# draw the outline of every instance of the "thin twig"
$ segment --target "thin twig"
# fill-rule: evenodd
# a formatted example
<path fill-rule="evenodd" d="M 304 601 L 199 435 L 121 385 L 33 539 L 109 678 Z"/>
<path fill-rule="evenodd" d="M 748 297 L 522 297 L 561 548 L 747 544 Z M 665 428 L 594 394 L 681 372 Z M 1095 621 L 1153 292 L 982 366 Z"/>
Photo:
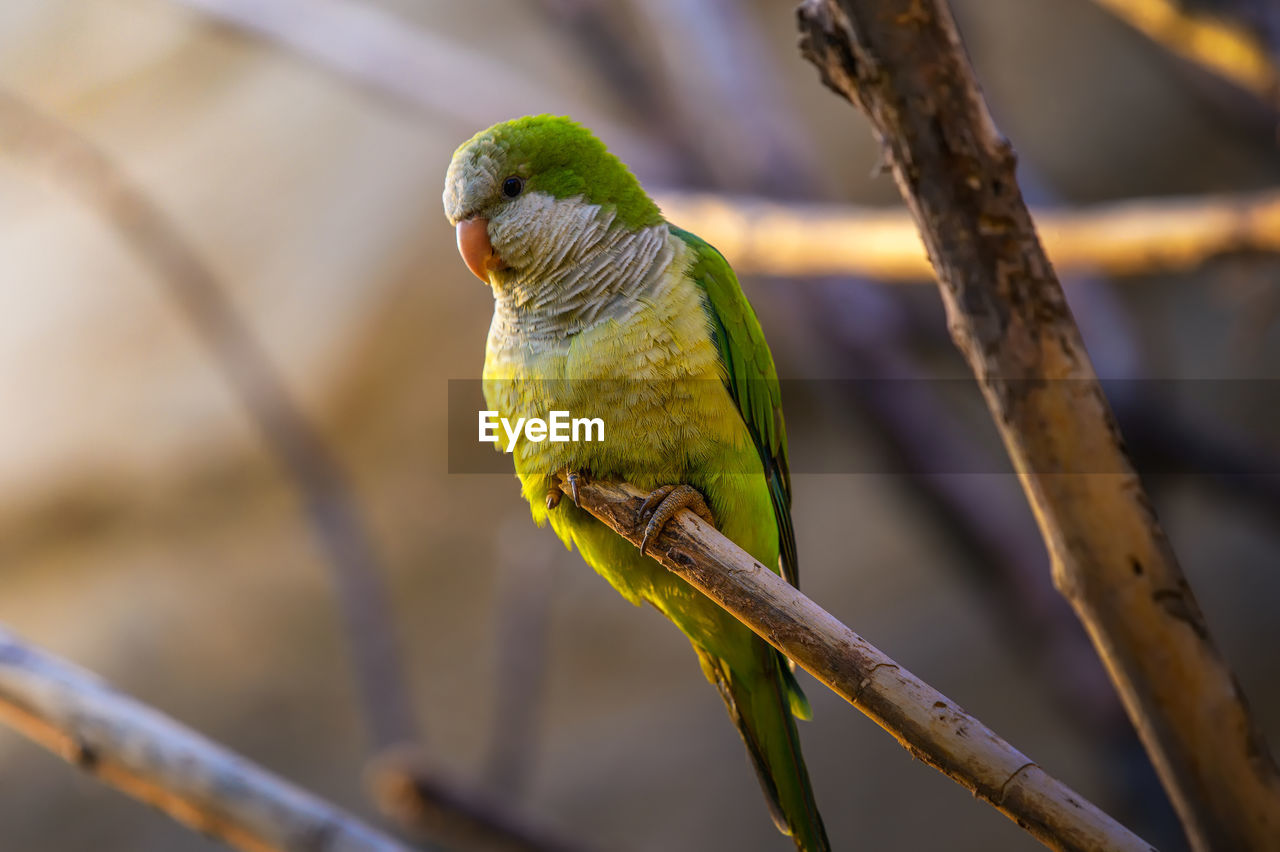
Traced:
<path fill-rule="evenodd" d="M 1041 768 L 951 701 L 907 671 L 688 510 L 681 510 L 651 545 L 649 552 L 659 562 L 713 600 L 898 739 L 913 754 L 988 802 L 1051 848 L 1070 850 L 1151 850 L 1150 846 Z M 638 547 L 647 525 L 639 513 L 646 494 L 630 484 L 593 481 L 579 484 L 580 506 Z"/>
<path fill-rule="evenodd" d="M 914 222 L 907 211 L 877 209 L 844 204 L 780 203 L 761 199 L 704 194 L 665 192 L 655 195 L 667 218 L 698 234 L 721 250 L 739 273 L 786 276 L 853 275 L 884 281 L 925 282 L 933 280 L 933 270 Z M 1235 195 L 1122 201 L 1074 209 L 1042 209 L 1033 213 L 1051 260 L 1061 274 L 1084 272 L 1120 276 L 1192 270 L 1217 255 L 1248 251 L 1280 253 L 1280 189 Z"/>
<path fill-rule="evenodd" d="M 178 304 L 272 452 L 301 492 L 310 529 L 328 560 L 343 617 L 370 742 L 377 749 L 413 739 L 416 727 L 401 669 L 390 610 L 373 544 L 353 501 L 341 467 L 293 399 L 249 325 L 240 317 L 214 274 L 165 215 L 109 158 L 76 132 L 12 94 L 0 90 L 0 149 L 40 168 L 94 212 L 154 274 L 157 281 Z"/>
<path fill-rule="evenodd" d="M 400 747 L 380 756 L 372 762 L 366 772 L 367 784 L 380 810 L 395 821 L 407 834 L 433 840 L 453 849 L 474 849 L 489 852 L 583 852 L 586 848 L 510 812 L 501 802 L 457 783 L 428 768 L 417 751 Z"/>
<path fill-rule="evenodd" d="M 132 797 L 158 809 L 187 826 L 247 852 L 406 852 L 409 848 L 367 826 L 350 815 L 300 789 L 148 707 L 120 693 L 91 674 L 27 644 L 0 627 L 0 719 L 70 763 Z"/>
<path fill-rule="evenodd" d="M 953 337 L 976 375 L 1041 527 L 1052 560 L 1055 584 L 1074 606 L 1095 644 L 1196 848 L 1280 849 L 1280 779 L 1235 680 L 1209 635 L 1205 621 L 1120 442 L 1117 427 L 1016 182 L 1013 151 L 994 126 L 965 57 L 949 10 L 943 0 L 807 0 L 799 7 L 803 50 L 828 86 L 867 112 L 935 264 Z M 1106 475 L 1073 476 L 1063 470 L 1112 470 Z"/>

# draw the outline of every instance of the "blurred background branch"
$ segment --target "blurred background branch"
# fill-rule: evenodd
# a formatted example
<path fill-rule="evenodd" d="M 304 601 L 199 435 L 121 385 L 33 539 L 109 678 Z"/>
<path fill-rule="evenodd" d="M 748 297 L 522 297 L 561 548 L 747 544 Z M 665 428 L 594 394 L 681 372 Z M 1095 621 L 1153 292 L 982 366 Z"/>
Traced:
<path fill-rule="evenodd" d="M 1262 26 L 1275 27 L 1275 6 L 1264 1 L 1258 4 L 1263 19 L 1246 23 L 1240 15 L 1230 16 L 1227 9 L 1190 0 L 1093 0 L 1099 5 L 1175 54 L 1227 80 L 1276 109 L 1280 109 L 1280 64 L 1277 60 L 1276 48 L 1280 46 L 1280 40 L 1270 47 L 1258 32 Z"/>
<path fill-rule="evenodd" d="M 93 211 L 129 247 L 175 300 L 274 455 L 300 491 L 308 524 L 331 570 L 336 600 L 343 617 L 354 676 L 358 684 L 371 748 L 380 749 L 415 738 L 416 724 L 402 673 L 393 620 L 374 547 L 351 495 L 345 474 L 320 435 L 297 406 L 249 325 L 241 318 L 215 276 L 163 213 L 109 158 L 73 130 L 9 92 L 0 90 L 0 149 L 37 168 Z"/>
<path fill-rule="evenodd" d="M 906 211 L 870 209 L 838 204 L 784 203 L 755 198 L 667 192 L 657 198 L 668 218 L 699 234 L 721 250 L 741 274 L 792 276 L 853 275 L 880 281 L 929 282 L 934 275 L 914 224 Z M 1133 200 L 1073 209 L 1040 209 L 1033 214 L 1055 268 L 1062 275 L 1086 273 L 1126 276 L 1189 271 L 1217 255 L 1250 251 L 1280 253 L 1280 190 L 1230 196 Z"/>
<path fill-rule="evenodd" d="M 428 766 L 414 750 L 397 749 L 379 756 L 366 769 L 366 784 L 380 810 L 411 836 L 427 839 L 451 849 L 482 850 L 486 852 L 586 852 L 588 847 L 571 842 L 548 829 L 516 816 L 500 800 L 441 776 L 439 771 Z"/>
<path fill-rule="evenodd" d="M 39 650 L 0 628 L 0 719 L 60 757 L 128 795 L 162 811 L 197 832 L 208 835 L 244 852 L 408 852 L 406 847 L 335 808 L 110 687 L 92 675 Z"/>
<path fill-rule="evenodd" d="M 529 105 L 553 101 L 558 109 L 586 122 L 606 138 L 625 139 L 624 148 L 628 161 L 647 170 L 660 167 L 644 140 L 615 126 L 608 116 L 565 94 L 542 86 L 487 54 L 481 55 L 423 28 L 407 26 L 404 20 L 372 4 L 353 0 L 173 0 L 232 26 L 238 27 L 295 51 L 331 69 L 427 111 L 479 128 L 528 111 Z"/>

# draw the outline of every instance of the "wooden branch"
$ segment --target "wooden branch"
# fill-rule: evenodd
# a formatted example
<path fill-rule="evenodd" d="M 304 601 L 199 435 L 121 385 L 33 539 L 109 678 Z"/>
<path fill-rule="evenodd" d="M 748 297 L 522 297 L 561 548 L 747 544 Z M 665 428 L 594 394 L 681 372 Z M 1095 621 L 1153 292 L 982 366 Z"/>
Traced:
<path fill-rule="evenodd" d="M 1233 676 L 1210 638 L 1204 619 L 1123 449 L 1115 422 L 1016 183 L 1013 150 L 997 131 L 978 90 L 948 9 L 942 0 L 806 0 L 799 9 L 803 53 L 817 66 L 825 83 L 868 113 L 899 187 L 921 231 L 939 279 L 953 337 L 976 375 L 1048 544 L 1056 584 L 1083 620 L 1197 849 L 1280 849 L 1280 779 Z M 1077 476 L 1059 471 L 1086 469 L 1115 473 Z"/>
<path fill-rule="evenodd" d="M 96 677 L 27 644 L 0 627 L 0 720 L 103 782 L 163 812 L 187 826 L 247 852 L 406 852 L 409 848 L 367 826 L 350 815 L 296 787 L 135 700 L 121 694 Z"/>
<path fill-rule="evenodd" d="M 698 589 L 886 730 L 914 755 L 969 789 L 1051 848 L 1066 850 L 1151 850 L 1150 846 L 1033 762 L 951 701 L 889 658 L 690 511 L 682 509 L 650 546 L 649 553 L 667 568 Z M 638 547 L 646 526 L 638 514 L 646 494 L 628 484 L 591 481 L 579 485 L 580 506 Z"/>
<path fill-rule="evenodd" d="M 853 275 L 884 281 L 919 282 L 933 280 L 933 270 L 914 222 L 908 212 L 840 204 L 788 203 L 713 194 L 662 192 L 655 196 L 666 217 L 707 240 L 725 254 L 738 273 L 786 276 Z M 1247 194 L 1124 201 L 1071 210 L 1049 209 L 1034 213 L 1050 258 L 1061 274 L 1090 273 L 1118 276 L 1188 271 L 1221 254 L 1245 251 L 1280 253 L 1280 189 Z"/>
<path fill-rule="evenodd" d="M 1206 12 L 1197 12 L 1174 0 L 1093 0 L 1100 6 L 1170 51 L 1249 92 L 1274 108 L 1280 108 L 1280 68 L 1262 40 L 1242 26 Z"/>

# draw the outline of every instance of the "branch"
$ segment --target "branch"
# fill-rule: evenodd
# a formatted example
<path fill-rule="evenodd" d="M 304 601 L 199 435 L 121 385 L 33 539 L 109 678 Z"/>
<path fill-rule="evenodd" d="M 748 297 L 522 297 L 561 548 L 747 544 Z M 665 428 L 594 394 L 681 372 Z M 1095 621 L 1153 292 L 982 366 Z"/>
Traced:
<path fill-rule="evenodd" d="M 1262 41 L 1244 27 L 1215 16 L 1184 8 L 1174 0 L 1093 0 L 1097 4 L 1173 53 L 1244 89 L 1273 107 L 1280 107 L 1280 69 Z"/>
<path fill-rule="evenodd" d="M 932 280 L 934 273 L 910 213 L 842 204 L 778 203 L 762 199 L 665 191 L 656 197 L 667 218 L 698 234 L 723 252 L 740 275 L 758 274 L 784 276 L 853 275 L 884 281 L 917 282 Z M 1075 210 L 1040 210 L 1034 215 L 1055 268 L 1063 275 L 1085 272 L 1115 275 L 1133 275 L 1192 270 L 1213 256 L 1244 251 L 1280 253 L 1280 189 L 1247 194 L 1129 201 L 1097 205 Z"/>
<path fill-rule="evenodd" d="M 995 127 L 978 90 L 947 6 L 940 0 L 806 0 L 799 9 L 803 53 L 817 66 L 825 83 L 867 112 L 935 264 L 953 338 L 977 377 L 1051 552 L 1055 582 L 1084 621 L 1193 843 L 1198 849 L 1280 849 L 1280 780 L 1232 674 L 1209 636 L 1203 617 L 1120 442 L 1117 427 L 1016 182 L 1014 153 Z M 1102 476 L 1055 473 L 1072 469 L 1116 471 Z"/>
<path fill-rule="evenodd" d="M 586 852 L 586 847 L 573 843 L 545 828 L 516 817 L 499 801 L 446 779 L 425 765 L 419 753 L 410 748 L 394 749 L 374 760 L 367 772 L 368 786 L 380 810 L 392 819 L 409 835 L 432 839 L 451 849 L 481 849 L 487 852 Z"/>
<path fill-rule="evenodd" d="M 92 675 L 26 644 L 0 627 L 0 719 L 59 756 L 128 795 L 158 809 L 186 826 L 248 852 L 408 852 L 405 846 L 152 709 L 120 693 Z"/>
<path fill-rule="evenodd" d="M 1052 848 L 1067 850 L 1151 850 L 1150 846 L 1056 779 L 933 688 L 918 679 L 688 510 L 681 510 L 651 545 L 649 555 L 722 607 L 886 730 L 915 756 L 952 778 Z M 637 547 L 647 526 L 639 513 L 646 494 L 628 484 L 591 481 L 579 484 L 580 506 Z"/>
<path fill-rule="evenodd" d="M 327 561 L 344 624 L 367 733 L 373 747 L 385 747 L 414 738 L 417 729 L 403 677 L 390 609 L 372 539 L 353 501 L 343 468 L 294 399 L 249 324 L 239 314 L 214 273 L 159 207 L 108 157 L 72 129 L 13 94 L 0 90 L 0 150 L 44 171 L 95 214 L 141 262 L 180 308 L 269 450 L 299 491 L 310 530 Z"/>

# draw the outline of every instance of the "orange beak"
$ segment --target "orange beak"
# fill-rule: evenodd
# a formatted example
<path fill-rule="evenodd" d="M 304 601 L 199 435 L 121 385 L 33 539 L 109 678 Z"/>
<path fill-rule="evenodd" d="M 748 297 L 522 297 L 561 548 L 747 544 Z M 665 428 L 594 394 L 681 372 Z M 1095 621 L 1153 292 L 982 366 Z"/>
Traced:
<path fill-rule="evenodd" d="M 456 227 L 457 244 L 460 253 L 467 266 L 474 275 L 488 284 L 491 272 L 505 267 L 502 260 L 494 251 L 487 232 L 488 219 L 480 217 L 474 217 L 458 223 Z"/>

